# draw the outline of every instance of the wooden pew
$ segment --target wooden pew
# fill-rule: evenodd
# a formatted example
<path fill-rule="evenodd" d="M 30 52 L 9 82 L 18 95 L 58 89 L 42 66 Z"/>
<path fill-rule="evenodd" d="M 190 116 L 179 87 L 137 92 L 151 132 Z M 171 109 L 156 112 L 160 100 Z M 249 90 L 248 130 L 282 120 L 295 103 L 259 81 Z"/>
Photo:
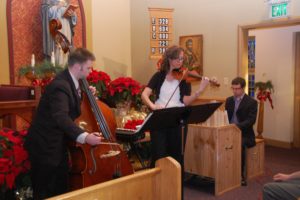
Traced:
<path fill-rule="evenodd" d="M 109 181 L 95 185 L 61 195 L 48 199 L 50 200 L 74 200 L 72 199 L 81 200 L 120 200 L 118 199 L 127 200 L 181 200 L 181 168 L 180 164 L 170 157 L 160 159 L 156 163 L 156 167 L 152 169 L 149 169 L 137 172 L 135 174 L 126 176 L 121 178 Z"/>
<path fill-rule="evenodd" d="M 3 121 L 2 127 L 9 127 L 13 129 L 16 129 L 15 115 L 19 116 L 27 122 L 31 122 L 34 113 L 36 108 L 41 94 L 39 87 L 28 86 L 8 85 L 0 85 L 0 117 Z"/>
<path fill-rule="evenodd" d="M 3 127 L 8 127 L 16 130 L 16 120 L 15 115 L 19 116 L 27 122 L 30 123 L 34 114 L 40 98 L 41 93 L 39 87 L 26 86 L 4 85 L 0 85 L 0 119 L 2 120 L 2 124 L 0 124 L 0 128 Z"/>

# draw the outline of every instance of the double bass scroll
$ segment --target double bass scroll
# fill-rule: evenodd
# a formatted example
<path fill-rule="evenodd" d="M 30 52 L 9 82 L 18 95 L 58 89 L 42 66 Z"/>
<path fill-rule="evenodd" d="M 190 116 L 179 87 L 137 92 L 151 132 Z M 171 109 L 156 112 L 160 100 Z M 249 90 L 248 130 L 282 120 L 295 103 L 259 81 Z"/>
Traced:
<path fill-rule="evenodd" d="M 100 101 L 96 101 L 90 90 L 86 80 L 82 78 L 81 82 L 83 87 L 83 101 L 81 105 L 81 116 L 75 121 L 78 125 L 84 128 L 86 132 L 101 132 L 104 138 L 103 142 L 99 145 L 92 146 L 87 144 L 81 144 L 77 143 L 69 145 L 69 149 L 71 161 L 70 188 L 72 190 L 78 189 L 89 186 L 133 173 L 133 169 L 126 154 L 116 142 L 115 137 L 116 123 L 114 115 L 111 109 L 107 105 Z"/>

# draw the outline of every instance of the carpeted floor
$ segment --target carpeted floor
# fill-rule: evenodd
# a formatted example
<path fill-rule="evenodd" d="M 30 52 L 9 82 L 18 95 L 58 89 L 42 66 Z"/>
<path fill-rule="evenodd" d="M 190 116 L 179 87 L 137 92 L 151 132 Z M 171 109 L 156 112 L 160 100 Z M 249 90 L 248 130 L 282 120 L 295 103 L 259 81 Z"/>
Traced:
<path fill-rule="evenodd" d="M 275 174 L 280 172 L 285 173 L 289 173 L 300 170 L 300 149 L 285 149 L 273 147 L 265 146 L 265 174 L 261 176 L 252 179 L 248 181 L 248 186 L 243 187 L 243 186 L 225 193 L 218 197 L 214 197 L 214 182 L 207 180 L 201 180 L 197 177 L 194 177 L 184 183 L 184 200 L 211 200 L 215 199 L 222 200 L 262 200 L 262 189 L 264 184 L 272 181 L 272 176 Z"/>

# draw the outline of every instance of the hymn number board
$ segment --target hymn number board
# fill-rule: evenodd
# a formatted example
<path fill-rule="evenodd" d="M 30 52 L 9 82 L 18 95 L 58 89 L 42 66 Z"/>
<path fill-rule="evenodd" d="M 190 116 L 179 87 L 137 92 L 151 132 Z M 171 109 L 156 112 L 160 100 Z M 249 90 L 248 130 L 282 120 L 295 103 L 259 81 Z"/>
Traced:
<path fill-rule="evenodd" d="M 150 59 L 159 59 L 164 53 L 167 48 L 172 44 L 173 36 L 173 19 L 172 15 L 173 13 L 173 9 L 150 8 L 149 8 L 150 16 Z"/>

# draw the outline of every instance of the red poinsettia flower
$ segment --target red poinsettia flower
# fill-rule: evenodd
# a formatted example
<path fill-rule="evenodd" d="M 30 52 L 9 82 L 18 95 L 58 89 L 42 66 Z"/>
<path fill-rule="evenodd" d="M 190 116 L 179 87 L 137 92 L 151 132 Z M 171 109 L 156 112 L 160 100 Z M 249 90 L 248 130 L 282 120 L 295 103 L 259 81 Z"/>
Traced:
<path fill-rule="evenodd" d="M 0 185 L 3 185 L 5 182 L 5 175 L 1 173 L 0 174 Z"/>
<path fill-rule="evenodd" d="M 30 168 L 30 164 L 28 160 L 28 155 L 26 151 L 23 147 L 24 141 L 24 137 L 27 133 L 27 131 L 23 131 L 19 132 L 5 128 L 0 131 L 0 147 L 1 145 L 0 152 L 0 186 L 5 189 L 7 188 L 12 189 L 15 185 L 15 179 L 22 173 L 26 173 Z"/>
<path fill-rule="evenodd" d="M 9 166 L 10 166 L 12 161 L 7 158 L 0 158 L 0 173 L 4 173 L 8 171 L 9 170 Z"/>
<path fill-rule="evenodd" d="M 14 185 L 15 175 L 14 173 L 10 172 L 6 174 L 5 181 L 8 188 L 12 189 Z"/>
<path fill-rule="evenodd" d="M 124 126 L 124 128 L 129 129 L 131 129 L 136 130 L 138 125 L 141 125 L 142 124 L 144 120 L 128 120 Z"/>
<path fill-rule="evenodd" d="M 111 81 L 110 76 L 104 72 L 95 70 L 96 69 L 92 69 L 92 70 L 89 75 L 88 74 L 87 81 L 88 81 L 90 85 L 94 86 L 96 88 L 98 97 L 101 99 L 106 98 L 108 87 Z"/>
<path fill-rule="evenodd" d="M 111 82 L 109 86 L 109 93 L 110 97 L 113 101 L 115 104 L 126 101 L 131 100 L 129 101 L 134 101 L 136 97 L 140 92 L 141 94 L 141 87 L 140 83 L 129 77 L 119 77 Z"/>

